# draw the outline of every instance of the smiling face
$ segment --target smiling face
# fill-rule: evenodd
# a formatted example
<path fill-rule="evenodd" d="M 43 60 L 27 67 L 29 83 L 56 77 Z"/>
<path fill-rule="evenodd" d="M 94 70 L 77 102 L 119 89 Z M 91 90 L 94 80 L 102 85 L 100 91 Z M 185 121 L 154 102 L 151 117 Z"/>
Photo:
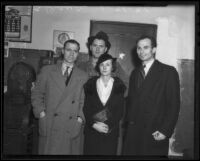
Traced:
<path fill-rule="evenodd" d="M 107 60 L 103 62 L 99 65 L 99 69 L 102 76 L 110 76 L 112 72 L 113 67 L 112 64 L 112 60 L 110 59 L 108 60 Z"/>
<path fill-rule="evenodd" d="M 98 58 L 107 51 L 107 48 L 104 40 L 100 39 L 94 39 L 93 43 L 90 45 L 90 49 L 92 53 L 92 55 L 94 58 Z"/>
<path fill-rule="evenodd" d="M 146 38 L 144 39 L 140 39 L 142 40 L 138 41 L 137 46 L 137 52 L 138 56 L 143 62 L 147 62 L 153 59 L 154 59 L 155 55 L 156 49 L 155 47 L 152 47 L 152 44 L 150 39 Z"/>
<path fill-rule="evenodd" d="M 63 48 L 64 57 L 64 61 L 67 63 L 73 64 L 76 60 L 79 52 L 79 46 L 77 44 L 73 43 L 70 43 L 70 42 L 66 44 L 64 50 Z"/>

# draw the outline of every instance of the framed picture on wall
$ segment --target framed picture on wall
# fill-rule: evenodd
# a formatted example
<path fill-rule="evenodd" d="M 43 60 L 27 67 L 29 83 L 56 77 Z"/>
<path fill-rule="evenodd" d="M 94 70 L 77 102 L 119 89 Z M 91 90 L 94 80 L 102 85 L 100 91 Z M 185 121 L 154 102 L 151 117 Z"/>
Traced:
<path fill-rule="evenodd" d="M 55 57 L 59 57 L 61 54 L 64 43 L 66 41 L 70 39 L 73 39 L 74 37 L 74 32 L 68 31 L 54 30 L 53 33 L 53 49 L 55 53 Z"/>
<path fill-rule="evenodd" d="M 21 42 L 26 42 L 31 43 L 32 35 L 32 19 L 33 7 L 31 6 L 5 6 L 5 18 L 4 29 L 5 39 L 6 41 Z"/>

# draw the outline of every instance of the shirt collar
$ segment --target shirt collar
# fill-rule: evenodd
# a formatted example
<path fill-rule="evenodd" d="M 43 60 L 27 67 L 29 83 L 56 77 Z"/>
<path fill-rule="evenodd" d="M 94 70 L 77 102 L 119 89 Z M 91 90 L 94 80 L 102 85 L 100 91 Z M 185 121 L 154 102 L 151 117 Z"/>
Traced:
<path fill-rule="evenodd" d="M 70 65 L 66 63 L 63 61 L 62 64 L 62 69 L 66 69 L 68 67 L 72 69 L 74 65 Z"/>
<path fill-rule="evenodd" d="M 145 65 L 144 71 L 145 69 L 145 73 L 146 75 L 153 63 L 154 63 L 155 59 L 151 59 L 153 60 L 148 61 Z M 144 64 L 143 63 L 143 65 L 144 65 Z"/>
<path fill-rule="evenodd" d="M 107 86 L 109 86 L 110 87 L 113 83 L 114 81 L 115 80 L 111 77 L 108 82 Z M 104 87 L 102 78 L 100 76 L 99 81 L 99 83 Z"/>

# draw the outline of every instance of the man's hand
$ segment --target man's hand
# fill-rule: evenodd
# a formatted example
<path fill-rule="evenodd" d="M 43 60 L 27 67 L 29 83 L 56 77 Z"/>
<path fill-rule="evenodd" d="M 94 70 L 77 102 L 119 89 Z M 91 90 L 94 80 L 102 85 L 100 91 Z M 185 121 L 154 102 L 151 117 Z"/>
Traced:
<path fill-rule="evenodd" d="M 104 133 L 108 133 L 109 130 L 108 125 L 104 124 L 106 123 L 101 122 L 97 122 L 93 124 L 93 128 L 99 132 Z"/>
<path fill-rule="evenodd" d="M 160 141 L 160 140 L 164 140 L 166 137 L 166 136 L 158 131 L 157 131 L 152 134 L 155 140 Z"/>
<path fill-rule="evenodd" d="M 39 117 L 42 118 L 46 116 L 44 115 L 46 115 L 44 111 L 41 112 Z"/>
<path fill-rule="evenodd" d="M 82 124 L 83 123 L 83 119 L 79 116 L 78 115 L 77 120 L 78 122 Z"/>

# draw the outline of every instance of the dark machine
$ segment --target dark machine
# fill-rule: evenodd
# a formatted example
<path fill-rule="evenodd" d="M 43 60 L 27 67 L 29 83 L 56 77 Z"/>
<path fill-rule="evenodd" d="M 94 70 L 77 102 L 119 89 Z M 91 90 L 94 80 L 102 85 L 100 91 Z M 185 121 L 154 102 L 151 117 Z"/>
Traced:
<path fill-rule="evenodd" d="M 3 154 L 24 154 L 22 155 L 30 154 L 34 154 L 37 146 L 36 144 L 37 134 L 37 121 L 33 115 L 31 103 L 31 89 L 36 79 L 36 73 L 33 67 L 26 63 L 22 62 L 18 62 L 14 64 L 11 67 L 8 72 L 7 83 L 7 91 L 4 95 L 3 121 Z"/>

